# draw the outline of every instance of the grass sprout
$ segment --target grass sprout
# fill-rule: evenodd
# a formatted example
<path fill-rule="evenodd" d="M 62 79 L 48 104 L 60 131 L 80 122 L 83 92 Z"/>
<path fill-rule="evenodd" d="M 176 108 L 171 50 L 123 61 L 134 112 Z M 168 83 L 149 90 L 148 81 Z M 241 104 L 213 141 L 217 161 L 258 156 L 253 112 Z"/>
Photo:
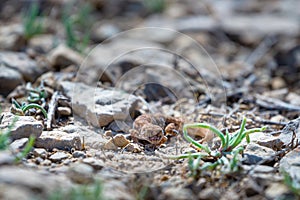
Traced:
<path fill-rule="evenodd" d="M 15 162 L 19 162 L 20 161 L 28 155 L 28 154 L 32 149 L 34 145 L 35 139 L 35 137 L 34 136 L 30 136 L 28 141 L 26 145 L 22 151 L 16 156 L 15 161 Z"/>
<path fill-rule="evenodd" d="M 96 181 L 96 182 L 90 185 L 85 185 L 77 186 L 72 188 L 67 191 L 57 191 L 49 196 L 47 199 L 50 200 L 59 200 L 63 199 L 74 200 L 100 200 L 104 199 L 103 194 L 103 187 L 101 182 L 100 181 Z"/>
<path fill-rule="evenodd" d="M 28 92 L 28 96 L 27 99 L 29 103 L 42 103 L 42 105 L 45 105 L 46 103 L 46 99 L 48 96 L 46 89 L 45 91 L 44 83 L 42 80 L 40 84 L 37 88 L 33 88 L 31 84 L 32 83 L 27 83 L 26 86 L 26 91 Z"/>
<path fill-rule="evenodd" d="M 174 156 L 170 156 L 169 158 L 174 159 L 181 159 L 185 158 L 189 159 L 188 164 L 192 176 L 197 176 L 198 171 L 209 170 L 214 170 L 218 165 L 222 172 L 226 174 L 237 171 L 240 158 L 240 154 L 243 152 L 244 148 L 239 146 L 245 138 L 249 144 L 250 140 L 249 134 L 256 132 L 261 132 L 267 129 L 265 128 L 267 127 L 248 129 L 250 130 L 246 130 L 246 119 L 244 116 L 239 130 L 231 134 L 226 129 L 226 136 L 219 130 L 215 127 L 211 125 L 204 123 L 185 124 L 183 127 L 183 134 L 185 139 L 192 144 L 197 148 L 203 150 L 200 152 L 183 154 Z M 213 150 L 208 146 L 199 143 L 192 138 L 188 134 L 188 128 L 204 128 L 209 130 L 216 134 L 220 139 L 221 142 L 220 147 L 215 150 Z M 206 160 L 214 161 L 212 162 L 203 162 Z"/>
<path fill-rule="evenodd" d="M 47 114 L 46 110 L 40 105 L 38 104 L 32 103 L 26 104 L 24 101 L 21 105 L 14 99 L 12 99 L 12 104 L 13 104 L 11 108 L 11 112 L 17 115 L 25 115 L 25 112 L 28 110 L 33 108 L 41 110 L 41 111 L 46 119 L 48 117 Z"/>
<path fill-rule="evenodd" d="M 289 189 L 296 195 L 300 197 L 300 183 L 297 179 L 292 177 L 286 172 L 282 170 L 281 170 L 284 177 L 284 182 Z"/>
<path fill-rule="evenodd" d="M 44 29 L 42 23 L 38 18 L 39 12 L 39 7 L 37 3 L 32 3 L 29 9 L 24 16 L 23 27 L 24 25 L 24 35 L 27 40 L 31 38 L 36 35 L 43 33 Z"/>
<path fill-rule="evenodd" d="M 10 143 L 10 139 L 9 137 L 12 129 L 14 125 L 18 119 L 19 118 L 15 117 L 12 122 L 8 127 L 6 130 L 0 129 L 0 151 L 2 150 L 6 150 L 8 147 Z M 1 120 L 2 122 L 2 117 L 1 115 L 1 119 L 0 122 Z M 0 123 L 1 125 L 1 122 Z"/>
<path fill-rule="evenodd" d="M 152 13 L 159 13 L 163 12 L 164 9 L 165 11 L 166 5 L 166 1 L 164 0 L 143 0 L 143 2 L 147 10 Z"/>
<path fill-rule="evenodd" d="M 92 10 L 90 5 L 86 3 L 81 6 L 81 7 L 79 11 L 73 15 L 70 15 L 71 11 L 70 6 L 65 9 L 65 13 L 63 16 L 62 21 L 64 26 L 66 37 L 66 45 L 75 50 L 81 53 L 83 53 L 86 48 L 88 45 L 90 38 L 90 33 L 89 31 L 92 25 L 91 15 L 90 14 Z"/>

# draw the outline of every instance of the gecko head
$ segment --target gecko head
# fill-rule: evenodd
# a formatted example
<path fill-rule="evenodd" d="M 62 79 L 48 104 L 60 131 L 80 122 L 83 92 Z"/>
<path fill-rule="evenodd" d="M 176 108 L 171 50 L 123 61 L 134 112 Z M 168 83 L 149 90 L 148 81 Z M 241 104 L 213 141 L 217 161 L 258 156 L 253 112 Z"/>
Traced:
<path fill-rule="evenodd" d="M 163 130 L 160 126 L 151 124 L 146 124 L 148 125 L 144 125 L 141 130 L 141 135 L 143 138 L 145 140 L 149 142 L 154 145 L 159 144 L 164 136 L 164 134 Z"/>

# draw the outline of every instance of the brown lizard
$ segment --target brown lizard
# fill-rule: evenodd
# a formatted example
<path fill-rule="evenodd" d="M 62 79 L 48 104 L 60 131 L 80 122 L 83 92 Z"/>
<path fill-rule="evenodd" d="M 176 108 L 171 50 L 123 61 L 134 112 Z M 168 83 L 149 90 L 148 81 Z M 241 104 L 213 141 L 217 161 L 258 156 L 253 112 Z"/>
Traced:
<path fill-rule="evenodd" d="M 159 146 L 167 141 L 168 137 L 178 135 L 181 131 L 184 123 L 183 119 L 179 117 L 175 117 L 167 116 L 160 114 L 143 114 L 136 118 L 133 124 L 133 129 L 130 130 L 131 137 L 134 142 L 138 143 L 142 141 L 145 141 L 155 146 Z M 190 135 L 199 136 L 203 138 L 200 142 L 209 141 L 213 138 L 213 134 L 205 129 L 201 128 L 189 128 L 188 131 Z"/>

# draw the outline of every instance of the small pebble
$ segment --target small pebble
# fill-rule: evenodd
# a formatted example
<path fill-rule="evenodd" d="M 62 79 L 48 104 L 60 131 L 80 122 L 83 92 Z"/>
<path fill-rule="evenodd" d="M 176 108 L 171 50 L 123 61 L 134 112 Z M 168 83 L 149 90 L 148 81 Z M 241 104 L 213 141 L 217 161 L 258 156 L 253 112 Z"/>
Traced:
<path fill-rule="evenodd" d="M 35 163 L 39 165 L 40 164 L 44 161 L 41 157 L 37 157 L 35 160 Z"/>
<path fill-rule="evenodd" d="M 116 146 L 119 147 L 123 148 L 124 147 L 128 144 L 130 143 L 130 141 L 126 139 L 124 135 L 122 134 L 117 134 L 117 135 L 113 137 L 113 141 Z"/>
<path fill-rule="evenodd" d="M 124 148 L 125 150 L 126 151 L 134 153 L 138 153 L 142 151 L 138 144 L 134 143 L 130 143 Z"/>
<path fill-rule="evenodd" d="M 60 115 L 68 116 L 72 114 L 71 108 L 67 107 L 58 107 L 57 110 Z"/>
<path fill-rule="evenodd" d="M 42 162 L 41 161 L 41 165 L 46 166 L 50 166 L 52 163 L 50 160 L 46 159 Z"/>
<path fill-rule="evenodd" d="M 111 139 L 107 141 L 104 145 L 104 149 L 109 150 L 117 150 L 118 148 L 114 143 L 112 137 Z"/>
<path fill-rule="evenodd" d="M 93 168 L 89 165 L 82 163 L 77 163 L 70 167 L 68 172 L 67 175 L 74 183 L 85 184 L 87 184 L 93 182 Z"/>
<path fill-rule="evenodd" d="M 10 144 L 10 147 L 13 152 L 18 152 L 25 147 L 26 143 L 28 142 L 28 138 L 24 138 L 16 140 Z"/>
<path fill-rule="evenodd" d="M 13 163 L 15 159 L 14 157 L 10 152 L 6 151 L 0 151 L 0 166 L 3 165 L 11 164 Z"/>
<path fill-rule="evenodd" d="M 81 158 L 79 157 L 85 158 L 86 156 L 86 154 L 84 152 L 80 151 L 74 151 L 72 154 L 73 157 L 76 158 Z"/>
<path fill-rule="evenodd" d="M 65 159 L 69 157 L 68 154 L 67 154 L 63 152 L 57 152 L 55 153 L 49 157 L 50 160 L 54 162 L 60 162 Z"/>
<path fill-rule="evenodd" d="M 104 166 L 104 162 L 101 160 L 93 158 L 84 158 L 82 162 L 91 166 L 96 170 L 101 170 Z"/>
<path fill-rule="evenodd" d="M 72 161 L 68 159 L 64 160 L 62 163 L 65 165 L 70 165 L 68 164 L 72 163 Z"/>
<path fill-rule="evenodd" d="M 35 148 L 33 151 L 33 155 L 36 157 L 46 158 L 47 152 L 45 149 L 41 148 Z"/>

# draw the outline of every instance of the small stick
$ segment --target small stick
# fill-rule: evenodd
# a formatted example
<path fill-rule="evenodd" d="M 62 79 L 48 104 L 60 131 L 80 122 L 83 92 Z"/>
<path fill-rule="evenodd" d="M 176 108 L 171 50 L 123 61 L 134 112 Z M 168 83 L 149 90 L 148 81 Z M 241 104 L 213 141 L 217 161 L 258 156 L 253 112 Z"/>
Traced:
<path fill-rule="evenodd" d="M 51 130 L 52 128 L 52 123 L 54 120 L 55 116 L 55 112 L 57 105 L 58 93 L 56 90 L 52 96 L 50 103 L 49 102 L 48 117 L 46 122 L 46 126 L 47 130 Z"/>

